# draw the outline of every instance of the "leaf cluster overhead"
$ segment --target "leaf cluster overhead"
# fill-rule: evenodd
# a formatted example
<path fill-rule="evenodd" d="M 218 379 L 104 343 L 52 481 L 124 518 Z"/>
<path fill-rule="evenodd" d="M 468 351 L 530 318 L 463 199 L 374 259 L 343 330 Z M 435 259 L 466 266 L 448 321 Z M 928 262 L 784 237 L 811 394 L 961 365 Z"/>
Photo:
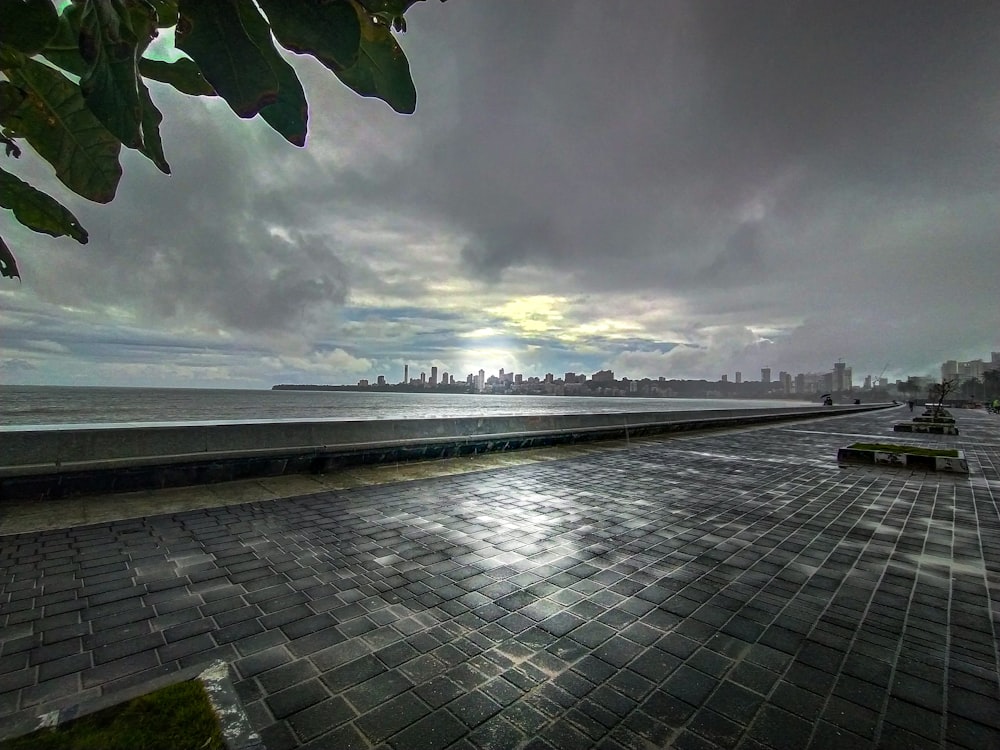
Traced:
<path fill-rule="evenodd" d="M 58 9 L 54 0 L 0 0 L 0 136 L 7 158 L 20 158 L 23 142 L 52 166 L 58 179 L 72 192 L 102 204 L 113 200 L 122 174 L 120 155 L 122 146 L 142 153 L 165 174 L 171 171 L 159 136 L 162 116 L 149 95 L 147 81 L 159 81 L 191 96 L 220 96 L 240 118 L 259 117 L 292 144 L 305 145 L 309 112 L 304 90 L 285 54 L 311 55 L 359 95 L 381 99 L 397 112 L 410 115 L 416 108 L 416 94 L 407 59 L 392 33 L 406 29 L 404 14 L 417 0 L 73 0 Z M 87 233 L 70 211 L 53 198 L 0 167 L 0 206 L 12 212 L 14 220 L 37 232 L 87 243 Z M 177 53 L 171 62 L 148 57 L 152 41 L 171 28 Z M 0 276 L 20 277 L 14 256 L 0 235 Z"/>

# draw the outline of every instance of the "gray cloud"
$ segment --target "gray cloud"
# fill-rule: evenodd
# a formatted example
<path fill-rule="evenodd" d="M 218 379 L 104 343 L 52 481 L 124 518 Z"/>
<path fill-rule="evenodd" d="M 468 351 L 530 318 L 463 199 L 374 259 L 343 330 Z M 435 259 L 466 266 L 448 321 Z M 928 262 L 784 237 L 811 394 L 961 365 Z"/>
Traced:
<path fill-rule="evenodd" d="M 809 203 L 826 203 L 849 221 L 851 192 L 923 195 L 929 206 L 962 186 L 996 189 L 995 171 L 983 169 L 983 157 L 995 164 L 995 136 L 984 115 L 996 107 L 996 8 L 987 4 L 885 3 L 822 7 L 810 3 L 752 4 L 709 4 L 551 5 L 531 10 L 530 32 L 512 50 L 505 30 L 523 23 L 524 6 L 485 4 L 459 10 L 463 24 L 481 31 L 456 41 L 455 57 L 467 63 L 462 44 L 475 45 L 478 62 L 462 77 L 455 93 L 461 125 L 431 134 L 415 161 L 424 199 L 477 237 L 463 257 L 472 272 L 494 278 L 498 270 L 523 263 L 573 266 L 579 280 L 595 288 L 630 288 L 646 279 L 687 285 L 691 264 L 721 251 L 725 240 L 745 224 L 744 211 L 764 197 L 779 217 Z M 812 259 L 829 248 L 789 248 Z"/>
<path fill-rule="evenodd" d="M 174 173 L 166 178 L 133 153 L 125 154 L 126 175 L 114 204 L 99 207 L 75 201 L 82 221 L 92 230 L 91 241 L 84 249 L 41 246 L 37 256 L 27 256 L 25 279 L 45 300 L 85 307 L 109 305 L 133 310 L 141 319 L 184 325 L 201 320 L 201 324 L 245 331 L 283 331 L 307 321 L 316 307 L 342 304 L 350 284 L 334 238 L 298 230 L 275 234 L 265 212 L 258 211 L 260 203 L 267 200 L 266 159 L 242 137 L 250 126 L 226 116 L 217 104 L 208 106 L 167 94 L 173 120 L 163 134 Z M 293 198 L 297 186 L 292 182 L 282 190 Z"/>

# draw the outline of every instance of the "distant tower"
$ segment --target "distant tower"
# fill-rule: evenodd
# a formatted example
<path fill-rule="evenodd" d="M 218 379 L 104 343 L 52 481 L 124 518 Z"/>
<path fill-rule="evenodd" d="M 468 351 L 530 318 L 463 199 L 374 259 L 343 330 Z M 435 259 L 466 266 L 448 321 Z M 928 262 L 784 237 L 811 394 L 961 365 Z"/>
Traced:
<path fill-rule="evenodd" d="M 741 384 L 742 382 L 742 375 L 741 371 L 736 371 L 735 374 L 735 383 L 737 384 Z"/>
<path fill-rule="evenodd" d="M 404 376 L 403 383 L 408 385 L 409 381 L 408 368 L 408 364 L 404 364 Z"/>
<path fill-rule="evenodd" d="M 832 384 L 832 390 L 838 392 L 850 390 L 850 386 L 847 381 L 846 364 L 842 361 L 837 361 L 834 365 Z"/>
<path fill-rule="evenodd" d="M 770 384 L 771 380 L 771 368 L 761 368 L 761 382 L 766 385 Z"/>
<path fill-rule="evenodd" d="M 432 366 L 431 368 L 430 385 L 436 385 L 438 376 L 438 370 L 437 366 Z"/>

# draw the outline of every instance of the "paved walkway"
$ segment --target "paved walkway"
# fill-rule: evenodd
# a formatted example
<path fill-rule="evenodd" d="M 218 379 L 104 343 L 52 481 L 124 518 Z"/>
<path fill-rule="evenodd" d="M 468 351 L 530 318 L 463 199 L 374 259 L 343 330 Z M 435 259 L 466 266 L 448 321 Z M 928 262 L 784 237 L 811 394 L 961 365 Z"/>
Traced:
<path fill-rule="evenodd" d="M 973 472 L 967 479 L 899 470 L 835 466 L 836 448 L 854 440 L 892 438 L 893 411 L 636 443 L 506 467 L 63 529 L 0 537 L 0 717 L 112 692 L 218 657 L 234 664 L 238 691 L 269 750 L 288 748 L 702 748 L 1000 748 L 997 634 L 1000 618 L 1000 419 L 981 412 L 957 412 L 961 437 L 905 436 L 914 443 L 963 447 Z"/>

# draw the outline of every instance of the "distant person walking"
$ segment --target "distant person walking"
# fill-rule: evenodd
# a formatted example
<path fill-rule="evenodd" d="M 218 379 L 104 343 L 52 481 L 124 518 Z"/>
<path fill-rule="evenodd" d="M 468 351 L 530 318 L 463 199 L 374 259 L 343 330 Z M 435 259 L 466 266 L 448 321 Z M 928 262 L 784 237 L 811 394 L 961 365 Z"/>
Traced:
<path fill-rule="evenodd" d="M 914 407 L 914 401 L 910 399 L 907 403 L 910 412 L 912 412 Z"/>

